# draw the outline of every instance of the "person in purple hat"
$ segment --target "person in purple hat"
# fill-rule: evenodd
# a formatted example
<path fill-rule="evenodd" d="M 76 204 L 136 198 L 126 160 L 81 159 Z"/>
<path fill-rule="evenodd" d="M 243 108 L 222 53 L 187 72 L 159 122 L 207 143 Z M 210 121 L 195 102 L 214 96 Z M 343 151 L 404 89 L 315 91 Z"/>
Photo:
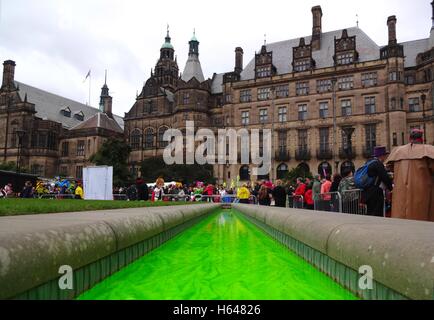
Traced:
<path fill-rule="evenodd" d="M 371 163 L 368 167 L 368 176 L 374 178 L 372 184 L 365 189 L 365 196 L 367 207 L 367 214 L 372 216 L 384 217 L 384 189 L 381 188 L 382 185 L 390 191 L 394 190 L 393 189 L 393 183 L 386 170 L 384 163 L 386 160 L 389 153 L 387 152 L 386 147 L 379 146 L 381 147 L 375 147 L 374 152 L 374 158 Z"/>

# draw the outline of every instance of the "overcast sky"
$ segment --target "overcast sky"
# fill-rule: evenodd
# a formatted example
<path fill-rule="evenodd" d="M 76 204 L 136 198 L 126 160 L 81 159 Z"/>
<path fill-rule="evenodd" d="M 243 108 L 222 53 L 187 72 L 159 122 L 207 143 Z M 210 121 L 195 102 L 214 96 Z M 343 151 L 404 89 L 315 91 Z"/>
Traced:
<path fill-rule="evenodd" d="M 241 46 L 245 53 L 244 65 L 248 63 L 263 43 L 265 33 L 268 43 L 311 35 L 312 29 L 311 6 L 321 5 L 323 12 L 323 32 L 355 26 L 359 14 L 359 25 L 379 46 L 387 43 L 387 16 L 396 15 L 398 20 L 397 35 L 400 42 L 429 37 L 431 25 L 431 0 L 305 0 L 301 1 L 279 0 L 258 1 L 221 0 L 217 1 L 197 0 L 167 0 L 163 1 L 115 0 L 0 0 L 0 61 L 11 59 L 17 62 L 16 80 L 84 103 L 88 101 L 88 83 L 82 83 L 88 71 L 92 69 L 92 105 L 97 107 L 104 78 L 104 70 L 108 68 L 108 84 L 114 100 L 114 113 L 123 116 L 134 104 L 136 92 L 141 89 L 155 65 L 166 33 L 166 25 L 170 24 L 170 33 L 181 73 L 187 59 L 189 41 L 195 28 L 200 44 L 200 58 L 206 79 L 214 74 L 234 70 L 234 47 Z"/>

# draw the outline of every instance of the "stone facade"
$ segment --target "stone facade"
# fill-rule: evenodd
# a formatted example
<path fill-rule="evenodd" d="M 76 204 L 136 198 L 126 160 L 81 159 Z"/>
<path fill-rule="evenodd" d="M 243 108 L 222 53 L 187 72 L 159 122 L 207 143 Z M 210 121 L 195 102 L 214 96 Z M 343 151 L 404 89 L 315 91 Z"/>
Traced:
<path fill-rule="evenodd" d="M 264 45 L 251 62 L 244 69 L 242 48 L 236 48 L 234 71 L 222 74 L 214 74 L 212 79 L 204 80 L 199 61 L 199 43 L 194 35 L 190 44 L 190 53 L 184 73 L 176 78 L 178 67 L 168 34 L 155 70 L 147 82 L 133 107 L 125 116 L 125 138 L 133 148 L 130 160 L 131 170 L 139 175 L 138 167 L 142 159 L 153 156 L 161 156 L 166 145 L 162 140 L 162 133 L 168 128 L 184 129 L 187 120 L 195 120 L 195 128 L 209 128 L 215 131 L 221 128 L 273 129 L 273 168 L 268 178 L 275 180 L 293 167 L 302 166 L 314 173 L 331 174 L 341 170 L 343 166 L 359 167 L 372 155 L 374 146 L 383 145 L 389 149 L 407 143 L 410 130 L 415 127 L 425 128 L 427 144 L 434 144 L 433 92 L 434 60 L 434 24 L 429 38 L 399 44 L 396 37 L 396 16 L 388 17 L 389 44 L 379 47 L 359 27 L 322 33 L 322 9 L 314 6 L 313 11 L 313 35 L 308 37 Z M 259 177 L 248 176 L 252 167 L 239 165 L 215 165 L 215 174 L 220 182 L 228 182 L 240 176 L 241 180 L 254 180 Z"/>
<path fill-rule="evenodd" d="M 52 177 L 59 175 L 81 179 L 83 167 L 90 165 L 89 159 L 109 137 L 116 137 L 123 140 L 123 129 L 114 119 L 112 112 L 112 99 L 109 95 L 107 84 L 102 89 L 100 110 L 43 91 L 15 81 L 15 61 L 4 61 L 3 80 L 0 90 L 0 127 L 4 128 L 0 132 L 0 163 L 19 163 L 19 168 L 25 170 L 42 177 Z"/>

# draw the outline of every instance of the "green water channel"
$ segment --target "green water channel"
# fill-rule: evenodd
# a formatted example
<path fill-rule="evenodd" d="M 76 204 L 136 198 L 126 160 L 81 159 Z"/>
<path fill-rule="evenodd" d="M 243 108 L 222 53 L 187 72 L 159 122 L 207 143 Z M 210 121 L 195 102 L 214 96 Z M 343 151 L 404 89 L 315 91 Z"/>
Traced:
<path fill-rule="evenodd" d="M 211 216 L 105 280 L 78 298 L 84 300 L 254 300 L 330 300 L 357 299 L 354 295 L 267 235 L 235 211 L 222 211 Z"/>

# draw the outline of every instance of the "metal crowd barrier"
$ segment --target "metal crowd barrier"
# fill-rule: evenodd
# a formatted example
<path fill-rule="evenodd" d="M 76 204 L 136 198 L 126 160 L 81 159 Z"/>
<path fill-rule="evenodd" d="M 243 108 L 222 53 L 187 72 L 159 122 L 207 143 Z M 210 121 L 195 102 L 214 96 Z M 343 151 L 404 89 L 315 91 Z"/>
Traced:
<path fill-rule="evenodd" d="M 304 200 L 304 196 L 300 196 L 290 195 L 288 197 L 287 205 L 289 208 L 298 209 L 303 209 L 304 207 L 305 202 Z"/>
<path fill-rule="evenodd" d="M 330 193 L 318 194 L 314 196 L 314 210 L 316 211 L 337 212 L 342 212 L 342 198 L 340 193 L 336 192 L 332 192 Z"/>
<path fill-rule="evenodd" d="M 162 201 L 184 201 L 189 202 L 187 201 L 200 202 L 221 203 L 230 204 L 240 202 L 236 195 L 227 195 L 223 196 L 217 195 L 210 195 L 212 196 L 206 195 L 183 195 L 185 196 L 165 194 L 162 197 Z M 249 204 L 259 204 L 256 196 L 252 195 L 249 199 Z"/>
<path fill-rule="evenodd" d="M 126 194 L 114 194 L 113 196 L 113 200 L 118 201 L 128 201 L 128 198 Z"/>
<path fill-rule="evenodd" d="M 335 192 L 326 193 L 322 194 L 318 194 L 314 196 L 314 210 L 317 211 L 331 212 L 353 214 L 366 214 L 366 207 L 362 201 L 362 190 L 351 190 L 343 193 Z"/>
<path fill-rule="evenodd" d="M 363 198 L 363 191 L 358 189 L 356 190 L 351 190 L 340 193 L 338 192 L 328 193 L 315 196 L 314 203 L 314 210 L 318 211 L 335 212 L 348 214 L 361 215 L 367 215 L 367 207 L 365 202 Z M 387 205 L 385 196 L 384 213 L 384 217 L 386 217 L 386 205 Z"/>
<path fill-rule="evenodd" d="M 342 192 L 341 197 L 341 210 L 340 212 L 349 214 L 362 215 L 366 215 L 367 213 L 367 207 L 365 203 L 363 201 L 362 194 L 362 190 L 352 190 L 348 191 Z"/>
<path fill-rule="evenodd" d="M 186 195 L 182 196 L 177 194 L 164 194 L 160 197 L 163 198 L 160 200 L 168 202 L 173 201 L 182 201 L 187 202 L 192 201 L 192 199 L 190 195 Z M 151 200 L 151 197 L 150 198 Z"/>
<path fill-rule="evenodd" d="M 67 199 L 75 199 L 75 195 L 71 194 L 43 194 L 38 196 L 39 199 L 56 199 L 60 200 Z"/>
<path fill-rule="evenodd" d="M 41 194 L 43 195 L 38 195 L 37 198 L 42 199 L 55 199 L 59 200 L 70 199 L 74 199 L 77 197 L 73 194 Z M 113 200 L 120 201 L 127 201 L 128 199 L 127 195 L 123 194 L 114 194 L 113 196 Z"/>

